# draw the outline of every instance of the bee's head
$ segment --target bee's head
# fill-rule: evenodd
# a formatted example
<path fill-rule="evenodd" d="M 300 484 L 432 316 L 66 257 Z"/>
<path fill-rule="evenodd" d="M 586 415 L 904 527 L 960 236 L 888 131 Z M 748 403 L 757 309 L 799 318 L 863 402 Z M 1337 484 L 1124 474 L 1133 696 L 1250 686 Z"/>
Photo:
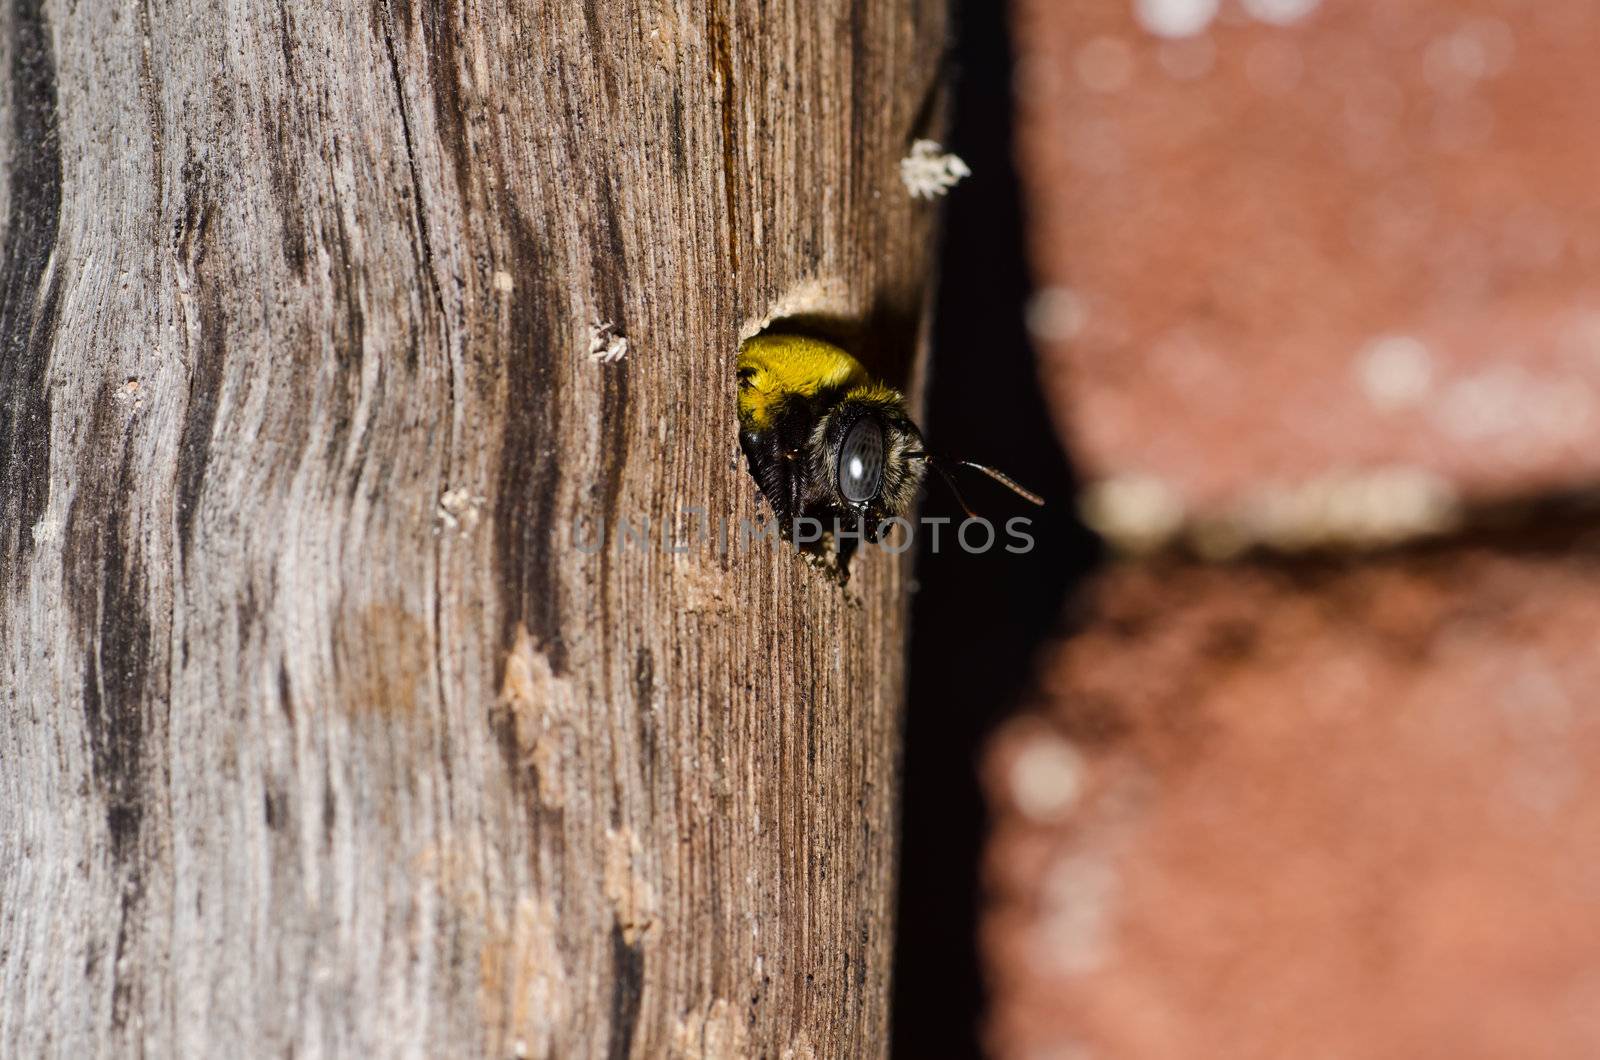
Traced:
<path fill-rule="evenodd" d="M 871 539 L 877 538 L 884 520 L 907 513 L 915 498 L 924 470 L 922 435 L 906 413 L 902 395 L 886 387 L 874 385 L 854 389 L 817 421 L 809 442 L 811 505 L 835 511 L 843 521 L 863 520 Z"/>

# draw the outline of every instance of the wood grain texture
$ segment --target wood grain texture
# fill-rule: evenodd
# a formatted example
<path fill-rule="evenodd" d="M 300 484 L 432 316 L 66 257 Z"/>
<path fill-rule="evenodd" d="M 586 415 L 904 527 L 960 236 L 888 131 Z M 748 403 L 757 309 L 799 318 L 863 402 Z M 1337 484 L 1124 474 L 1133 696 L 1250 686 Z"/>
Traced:
<path fill-rule="evenodd" d="M 947 25 L 942 0 L 472 2 L 377 0 L 371 4 L 4 0 L 4 250 L 0 276 L 0 1055 L 858 1056 L 883 1050 L 886 1019 L 906 559 L 865 554 L 845 589 L 785 550 L 662 552 L 658 528 L 692 505 L 734 520 L 758 509 L 736 452 L 732 365 L 739 331 L 779 303 L 853 322 L 865 359 L 894 379 L 913 380 L 936 211 L 903 191 L 895 164 L 930 121 Z M 573 529 L 650 518 L 654 544 L 579 551 Z M 589 327 L 612 320 L 631 348 L 617 365 L 589 359 Z"/>

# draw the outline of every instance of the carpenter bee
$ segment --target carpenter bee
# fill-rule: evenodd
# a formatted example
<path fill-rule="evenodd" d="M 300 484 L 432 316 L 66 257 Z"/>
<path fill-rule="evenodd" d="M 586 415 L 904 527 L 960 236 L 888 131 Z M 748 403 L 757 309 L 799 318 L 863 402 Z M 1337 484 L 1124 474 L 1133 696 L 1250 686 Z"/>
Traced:
<path fill-rule="evenodd" d="M 740 442 L 758 486 L 770 504 L 785 538 L 793 540 L 796 520 L 809 517 L 822 526 L 848 525 L 866 541 L 878 541 L 888 521 L 909 511 L 928 467 L 940 473 L 970 516 L 945 467 L 967 466 L 986 473 L 1035 505 L 1044 501 L 996 471 L 967 461 L 947 460 L 928 450 L 900 392 L 871 378 L 858 360 L 841 348 L 819 339 L 786 334 L 762 334 L 743 342 L 737 364 Z"/>

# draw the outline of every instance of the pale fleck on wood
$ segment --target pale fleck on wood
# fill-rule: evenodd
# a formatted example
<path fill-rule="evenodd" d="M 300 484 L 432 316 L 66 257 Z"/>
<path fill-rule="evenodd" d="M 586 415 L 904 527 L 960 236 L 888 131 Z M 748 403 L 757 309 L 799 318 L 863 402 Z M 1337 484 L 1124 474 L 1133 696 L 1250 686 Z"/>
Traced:
<path fill-rule="evenodd" d="M 732 362 L 738 334 L 776 305 L 856 322 L 862 354 L 889 378 L 913 383 L 936 211 L 901 187 L 897 162 L 933 121 L 947 26 L 943 0 L 702 0 L 216 4 L 199 0 L 6 0 L 0 14 L 4 229 L 0 316 L 0 1056 L 862 1056 L 884 1051 L 887 1011 L 907 559 L 864 555 L 845 590 L 793 555 L 573 548 L 574 522 L 665 517 L 690 504 L 730 518 L 754 516 L 758 498 L 735 453 Z M 613 321 L 627 357 L 599 365 L 588 354 L 593 323 Z"/>

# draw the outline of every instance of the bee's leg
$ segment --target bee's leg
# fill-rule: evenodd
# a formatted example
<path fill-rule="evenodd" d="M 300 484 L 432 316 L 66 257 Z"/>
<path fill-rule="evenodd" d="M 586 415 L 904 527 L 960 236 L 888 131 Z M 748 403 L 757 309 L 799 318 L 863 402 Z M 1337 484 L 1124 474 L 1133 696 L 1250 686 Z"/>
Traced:
<path fill-rule="evenodd" d="M 801 498 L 800 493 L 802 476 L 796 466 L 799 456 L 798 452 L 791 450 L 784 453 L 785 475 L 786 479 L 788 512 L 785 516 L 785 522 L 790 521 L 801 512 Z"/>
<path fill-rule="evenodd" d="M 792 498 L 797 494 L 792 465 L 769 432 L 741 432 L 740 442 L 749 463 L 751 472 L 762 495 L 766 500 L 779 524 L 780 533 L 787 539 L 790 532 L 790 521 L 793 513 Z"/>

